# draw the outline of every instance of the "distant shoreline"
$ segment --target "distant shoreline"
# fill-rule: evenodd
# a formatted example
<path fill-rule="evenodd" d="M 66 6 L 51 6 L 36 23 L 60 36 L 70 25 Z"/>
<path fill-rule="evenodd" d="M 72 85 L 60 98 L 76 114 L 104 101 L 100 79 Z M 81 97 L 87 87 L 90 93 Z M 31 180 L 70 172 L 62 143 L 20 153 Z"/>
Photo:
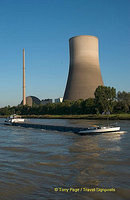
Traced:
<path fill-rule="evenodd" d="M 108 116 L 109 115 L 102 115 L 91 114 L 87 115 L 21 115 L 22 118 L 30 118 L 45 119 L 81 119 L 96 120 L 104 120 L 109 118 L 111 120 L 130 120 L 130 114 L 112 114 Z M 5 118 L 9 116 L 6 115 L 2 115 L 4 116 L 0 116 L 0 118 Z"/>

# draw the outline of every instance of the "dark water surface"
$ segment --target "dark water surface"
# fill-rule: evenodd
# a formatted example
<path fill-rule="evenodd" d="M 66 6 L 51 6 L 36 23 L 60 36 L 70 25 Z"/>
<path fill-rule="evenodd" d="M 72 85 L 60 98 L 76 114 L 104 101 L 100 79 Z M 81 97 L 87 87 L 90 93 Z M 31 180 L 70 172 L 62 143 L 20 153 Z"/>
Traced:
<path fill-rule="evenodd" d="M 53 200 L 64 200 L 68 199 L 73 200 L 93 200 L 91 199 L 100 200 L 104 199 L 108 200 L 111 199 L 115 200 L 130 199 L 130 159 L 129 161 L 130 149 L 129 145 L 130 139 L 130 121 L 118 121 L 118 125 L 122 127 L 120 128 L 128 132 L 124 134 L 105 134 L 93 136 L 80 136 L 73 133 L 56 132 L 34 129 L 6 126 L 3 125 L 4 119 L 0 119 L 0 200 L 42 200 L 46 199 Z M 33 122 L 44 123 L 48 124 L 72 126 L 88 126 L 94 124 L 104 124 L 104 121 L 78 120 L 30 120 Z M 97 188 L 111 188 L 115 189 L 115 192 L 100 192 Z M 87 192 L 90 188 L 97 191 L 95 192 Z"/>

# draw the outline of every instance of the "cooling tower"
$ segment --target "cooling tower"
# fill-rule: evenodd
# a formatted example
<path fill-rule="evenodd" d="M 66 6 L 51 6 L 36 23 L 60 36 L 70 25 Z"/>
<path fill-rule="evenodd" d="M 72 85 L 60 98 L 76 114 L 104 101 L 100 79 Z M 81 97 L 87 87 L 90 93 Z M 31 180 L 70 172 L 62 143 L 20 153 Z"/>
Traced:
<path fill-rule="evenodd" d="M 66 87 L 64 96 L 64 100 L 75 100 L 82 99 L 93 98 L 95 90 L 99 85 L 103 85 L 103 84 L 99 63 L 99 57 L 98 42 L 98 38 L 94 36 L 89 36 L 85 35 L 83 36 L 78 36 L 70 38 L 69 43 L 70 54 L 70 58 L 69 73 Z"/>

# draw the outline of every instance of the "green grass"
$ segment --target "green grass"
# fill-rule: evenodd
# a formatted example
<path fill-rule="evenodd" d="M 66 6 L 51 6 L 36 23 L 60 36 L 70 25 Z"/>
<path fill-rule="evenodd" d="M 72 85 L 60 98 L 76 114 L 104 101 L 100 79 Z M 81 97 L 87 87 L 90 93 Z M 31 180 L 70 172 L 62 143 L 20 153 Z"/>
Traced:
<path fill-rule="evenodd" d="M 98 114 L 100 115 L 95 114 L 81 115 L 22 115 L 22 118 L 34 118 L 49 119 L 89 119 L 94 120 L 96 119 L 101 120 L 109 118 L 111 120 L 118 120 L 116 119 L 125 120 L 130 120 L 130 114 L 125 114 L 125 113 L 123 114 L 112 114 L 108 116 L 109 115 L 104 115 Z M 0 118 L 5 118 L 9 116 L 7 116 L 0 116 Z"/>
<path fill-rule="evenodd" d="M 103 115 L 90 114 L 86 115 L 26 115 L 21 117 L 30 118 L 37 118 L 52 119 L 99 119 L 99 120 L 110 118 L 108 119 L 114 120 L 118 119 L 123 120 L 130 120 L 130 114 L 112 114 L 108 116 L 109 115 Z"/>

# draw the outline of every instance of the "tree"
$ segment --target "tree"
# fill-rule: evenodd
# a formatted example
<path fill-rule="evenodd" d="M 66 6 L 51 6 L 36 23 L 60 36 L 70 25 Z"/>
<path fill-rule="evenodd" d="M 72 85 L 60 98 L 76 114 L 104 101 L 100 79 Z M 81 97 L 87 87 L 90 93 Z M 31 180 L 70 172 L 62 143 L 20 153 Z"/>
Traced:
<path fill-rule="evenodd" d="M 83 114 L 95 114 L 96 113 L 96 109 L 95 100 L 94 98 L 89 98 L 87 99 L 82 102 L 82 106 Z"/>
<path fill-rule="evenodd" d="M 71 106 L 71 114 L 82 114 L 83 112 L 82 108 L 82 104 L 83 100 L 81 99 L 74 101 L 72 105 Z"/>
<path fill-rule="evenodd" d="M 94 96 L 95 94 L 95 101 L 97 109 L 97 111 L 101 112 L 99 113 L 106 112 L 112 112 L 115 104 L 116 96 L 116 89 L 112 87 L 111 89 L 111 87 L 103 86 L 99 86 L 95 91 Z"/>
<path fill-rule="evenodd" d="M 130 110 L 130 92 L 128 92 L 128 93 L 124 91 L 122 92 L 119 91 L 117 94 L 117 101 L 118 99 L 117 106 L 115 108 L 116 113 L 118 111 L 117 108 L 119 109 L 120 107 L 120 111 L 125 112 L 129 112 Z"/>
<path fill-rule="evenodd" d="M 129 108 L 127 104 L 121 101 L 120 101 L 116 102 L 116 103 L 114 107 L 114 113 L 125 113 L 129 112 Z"/>
<path fill-rule="evenodd" d="M 122 92 L 119 91 L 117 94 L 117 98 L 119 102 L 120 101 L 124 102 L 128 104 L 130 104 L 130 92 L 128 92 L 128 93 L 124 91 Z"/>

